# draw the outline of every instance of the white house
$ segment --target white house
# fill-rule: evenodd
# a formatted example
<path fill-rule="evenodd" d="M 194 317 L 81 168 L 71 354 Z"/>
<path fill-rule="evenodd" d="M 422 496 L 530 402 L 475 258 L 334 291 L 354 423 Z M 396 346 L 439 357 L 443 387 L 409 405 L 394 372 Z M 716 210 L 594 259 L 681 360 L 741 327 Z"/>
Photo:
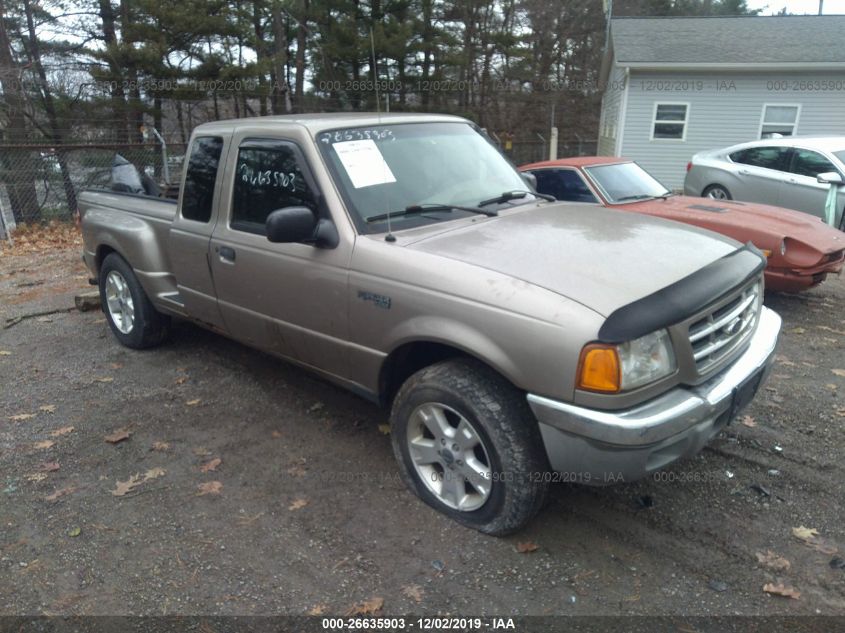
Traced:
<path fill-rule="evenodd" d="M 696 153 L 777 134 L 786 135 L 845 135 L 845 16 L 655 18 L 612 18 L 609 38 L 601 75 L 604 88 L 599 136 L 598 154 L 634 158 L 671 189 L 682 187 L 687 161 Z"/>

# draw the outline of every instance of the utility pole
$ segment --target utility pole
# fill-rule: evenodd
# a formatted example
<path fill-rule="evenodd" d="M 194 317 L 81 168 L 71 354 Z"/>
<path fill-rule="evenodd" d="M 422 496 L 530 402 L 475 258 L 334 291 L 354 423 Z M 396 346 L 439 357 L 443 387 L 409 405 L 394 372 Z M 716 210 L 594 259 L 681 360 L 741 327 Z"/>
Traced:
<path fill-rule="evenodd" d="M 823 8 L 824 0 L 819 0 L 819 6 L 818 15 L 822 15 L 823 13 Z"/>

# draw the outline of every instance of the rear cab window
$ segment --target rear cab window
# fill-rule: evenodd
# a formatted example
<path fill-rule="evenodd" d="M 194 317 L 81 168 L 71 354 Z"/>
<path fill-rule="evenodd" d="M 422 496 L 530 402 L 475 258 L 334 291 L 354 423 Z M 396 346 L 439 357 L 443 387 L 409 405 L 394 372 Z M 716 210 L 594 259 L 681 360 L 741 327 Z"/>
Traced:
<path fill-rule="evenodd" d="M 223 145 L 222 137 L 217 136 L 195 137 L 191 146 L 188 164 L 186 170 L 184 188 L 181 198 L 182 204 L 181 213 L 183 218 L 208 224 L 212 215 L 214 191 Z"/>

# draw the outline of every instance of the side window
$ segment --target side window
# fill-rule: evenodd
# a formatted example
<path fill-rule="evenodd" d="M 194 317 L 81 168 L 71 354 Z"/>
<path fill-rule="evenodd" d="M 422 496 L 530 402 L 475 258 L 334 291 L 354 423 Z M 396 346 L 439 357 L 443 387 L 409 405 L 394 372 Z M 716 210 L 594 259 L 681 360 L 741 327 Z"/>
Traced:
<path fill-rule="evenodd" d="M 688 104 L 682 103 L 656 103 L 655 107 L 652 131 L 652 140 L 685 140 L 685 135 L 689 108 Z"/>
<path fill-rule="evenodd" d="M 597 203 L 596 199 L 582 178 L 575 170 L 565 169 L 544 169 L 532 172 L 537 178 L 537 191 L 554 196 L 558 200 L 564 201 Z"/>
<path fill-rule="evenodd" d="M 264 142 L 246 141 L 239 149 L 235 175 L 231 225 L 232 229 L 264 234 L 266 218 L 272 211 L 291 206 L 306 206 L 316 213 L 316 202 L 314 194 L 306 181 L 294 146 L 284 142 Z"/>
<path fill-rule="evenodd" d="M 196 137 L 193 142 L 187 168 L 182 199 L 182 216 L 187 219 L 207 223 L 211 218 L 214 188 L 224 140 L 220 137 Z"/>
<path fill-rule="evenodd" d="M 760 139 L 771 138 L 773 135 L 788 136 L 794 135 L 798 119 L 800 108 L 798 105 L 766 104 L 763 107 L 760 131 Z"/>
<path fill-rule="evenodd" d="M 774 146 L 763 146 L 750 148 L 730 154 L 730 158 L 735 162 L 752 166 L 784 171 L 788 170 L 789 148 Z"/>
<path fill-rule="evenodd" d="M 810 177 L 815 179 L 820 173 L 833 172 L 837 172 L 836 168 L 830 161 L 820 154 L 814 151 L 796 148 L 793 153 L 793 157 L 790 171 L 798 175 Z"/>

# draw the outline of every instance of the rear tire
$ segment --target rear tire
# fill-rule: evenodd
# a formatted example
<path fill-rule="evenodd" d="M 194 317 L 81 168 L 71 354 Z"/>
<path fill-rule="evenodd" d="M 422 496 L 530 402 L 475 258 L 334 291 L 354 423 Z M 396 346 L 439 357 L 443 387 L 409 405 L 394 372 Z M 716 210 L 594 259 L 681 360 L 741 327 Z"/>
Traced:
<path fill-rule="evenodd" d="M 142 349 L 157 346 L 165 340 L 169 332 L 170 318 L 157 312 L 144 291 L 131 267 L 118 253 L 111 253 L 104 260 L 99 272 L 99 286 L 101 305 L 113 334 L 122 345 L 135 349 Z"/>
<path fill-rule="evenodd" d="M 391 434 L 394 451 L 404 483 L 427 504 L 460 523 L 484 533 L 499 536 L 513 533 L 527 524 L 543 506 L 547 491 L 549 466 L 536 421 L 523 394 L 496 372 L 471 359 L 452 359 L 421 369 L 404 383 L 394 401 L 391 414 Z"/>
<path fill-rule="evenodd" d="M 702 197 L 712 198 L 718 200 L 733 200 L 732 196 L 727 188 L 718 184 L 707 186 L 702 193 Z"/>

